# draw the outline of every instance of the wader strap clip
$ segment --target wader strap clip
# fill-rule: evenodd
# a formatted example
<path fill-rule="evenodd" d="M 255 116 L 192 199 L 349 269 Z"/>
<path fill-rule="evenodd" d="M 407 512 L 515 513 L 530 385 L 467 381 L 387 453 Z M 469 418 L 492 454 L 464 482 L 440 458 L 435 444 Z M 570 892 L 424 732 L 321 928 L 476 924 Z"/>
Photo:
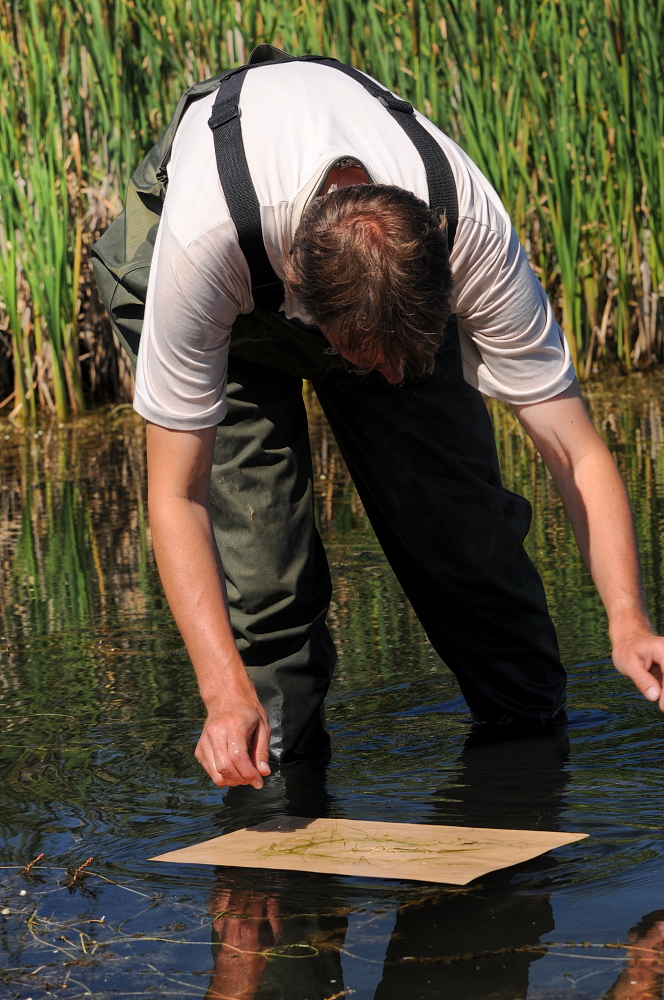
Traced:
<path fill-rule="evenodd" d="M 236 117 L 240 117 L 240 110 L 238 104 L 238 98 L 237 97 L 218 105 L 215 102 L 211 116 L 208 121 L 209 127 L 214 130 L 229 122 Z"/>
<path fill-rule="evenodd" d="M 388 91 L 380 90 L 374 87 L 368 86 L 365 88 L 384 106 L 390 110 L 410 114 L 414 114 L 414 107 L 408 102 L 400 99 Z"/>

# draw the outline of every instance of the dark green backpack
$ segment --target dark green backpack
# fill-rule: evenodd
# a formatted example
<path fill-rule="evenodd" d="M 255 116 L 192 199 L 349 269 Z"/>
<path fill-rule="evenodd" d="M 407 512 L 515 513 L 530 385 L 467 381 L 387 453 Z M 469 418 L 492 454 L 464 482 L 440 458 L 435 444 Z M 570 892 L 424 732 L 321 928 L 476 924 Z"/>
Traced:
<path fill-rule="evenodd" d="M 92 249 L 93 267 L 100 296 L 106 308 L 112 325 L 135 370 L 151 263 L 168 181 L 167 170 L 175 134 L 184 114 L 193 102 L 215 91 L 217 95 L 209 122 L 212 131 L 220 182 L 252 277 L 252 295 L 256 305 L 274 313 L 283 301 L 283 285 L 271 266 L 264 246 L 259 205 L 244 152 L 239 111 L 240 90 L 247 72 L 254 67 L 294 61 L 316 61 L 344 72 L 371 93 L 406 132 L 422 157 L 427 176 L 430 205 L 447 216 L 449 246 L 453 243 L 458 216 L 456 187 L 448 160 L 438 144 L 416 118 L 412 107 L 372 81 L 358 70 L 327 57 L 312 56 L 294 57 L 265 43 L 253 50 L 247 64 L 194 85 L 181 97 L 168 127 L 131 177 L 124 209 Z"/>
<path fill-rule="evenodd" d="M 197 100 L 217 90 L 226 74 L 219 74 L 188 89 L 181 97 L 168 127 L 132 175 L 128 187 L 124 209 L 93 247 L 91 256 L 98 290 L 118 339 L 127 353 L 134 371 L 142 327 L 149 273 L 168 181 L 166 169 L 170 159 L 175 134 L 186 111 Z M 278 59 L 278 50 L 270 46 L 259 46 L 250 56 L 250 64 Z"/>

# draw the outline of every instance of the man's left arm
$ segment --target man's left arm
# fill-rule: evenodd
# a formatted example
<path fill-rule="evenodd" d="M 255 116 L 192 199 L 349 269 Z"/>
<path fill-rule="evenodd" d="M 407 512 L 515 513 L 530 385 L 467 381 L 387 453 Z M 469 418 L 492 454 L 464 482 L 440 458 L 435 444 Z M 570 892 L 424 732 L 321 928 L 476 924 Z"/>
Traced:
<path fill-rule="evenodd" d="M 545 402 L 511 406 L 514 412 L 540 452 L 552 476 L 569 516 L 580 551 L 596 585 L 608 615 L 613 661 L 619 672 L 630 678 L 648 700 L 659 701 L 659 708 L 664 712 L 664 639 L 653 634 L 644 602 L 634 525 L 624 484 L 611 455 L 592 424 L 582 400 L 577 382 L 561 393 Z"/>

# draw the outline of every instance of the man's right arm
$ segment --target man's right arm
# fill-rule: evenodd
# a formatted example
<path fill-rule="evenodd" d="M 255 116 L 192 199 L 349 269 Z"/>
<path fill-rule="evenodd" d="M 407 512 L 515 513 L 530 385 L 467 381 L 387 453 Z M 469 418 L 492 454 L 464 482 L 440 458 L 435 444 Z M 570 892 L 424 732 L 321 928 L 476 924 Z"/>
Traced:
<path fill-rule="evenodd" d="M 223 570 L 209 515 L 209 482 L 217 427 L 191 431 L 171 430 L 148 422 L 146 431 L 148 466 L 148 500 L 154 551 L 166 596 L 191 658 L 208 715 L 195 754 L 213 782 L 219 786 L 250 784 L 259 789 L 270 770 L 268 763 L 269 724 L 236 647 L 229 618 Z"/>

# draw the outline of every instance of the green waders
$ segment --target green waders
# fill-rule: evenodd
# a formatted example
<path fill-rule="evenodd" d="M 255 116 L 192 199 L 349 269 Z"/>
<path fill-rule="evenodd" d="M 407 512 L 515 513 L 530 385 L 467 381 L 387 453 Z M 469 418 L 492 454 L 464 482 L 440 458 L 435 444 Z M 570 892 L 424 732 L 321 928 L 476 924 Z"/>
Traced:
<path fill-rule="evenodd" d="M 456 322 L 449 323 L 433 375 L 392 386 L 378 373 L 363 377 L 347 370 L 321 333 L 302 329 L 276 314 L 258 310 L 250 317 L 241 317 L 233 330 L 228 377 L 228 414 L 218 429 L 212 478 L 212 517 L 227 580 L 232 622 L 239 649 L 271 722 L 271 759 L 286 762 L 329 752 L 323 702 L 331 680 L 336 655 L 325 621 L 331 594 L 329 568 L 314 521 L 312 467 L 301 379 L 311 380 L 383 550 L 438 654 L 453 671 L 476 719 L 493 724 L 516 720 L 537 725 L 552 719 L 565 705 L 565 676 L 540 577 L 522 546 L 532 516 L 527 500 L 503 489 L 490 419 L 480 394 L 463 380 Z"/>

